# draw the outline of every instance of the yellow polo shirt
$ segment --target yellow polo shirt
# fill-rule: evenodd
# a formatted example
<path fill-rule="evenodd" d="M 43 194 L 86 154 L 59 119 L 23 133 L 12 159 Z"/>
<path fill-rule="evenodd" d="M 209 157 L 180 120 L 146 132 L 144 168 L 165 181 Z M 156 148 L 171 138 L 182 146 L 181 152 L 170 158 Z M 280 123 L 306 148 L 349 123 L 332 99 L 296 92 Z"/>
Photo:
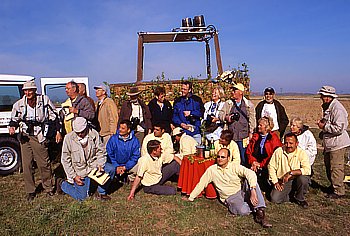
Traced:
<path fill-rule="evenodd" d="M 279 179 L 283 177 L 283 175 L 292 170 L 301 170 L 302 175 L 311 175 L 311 170 L 310 161 L 305 151 L 298 147 L 294 152 L 290 153 L 285 152 L 283 147 L 278 147 L 274 152 L 270 160 L 268 167 L 269 174 L 269 178 L 273 184 L 277 183 Z"/>
<path fill-rule="evenodd" d="M 230 157 L 229 162 L 233 162 L 239 164 L 240 164 L 241 161 L 239 148 L 236 142 L 232 140 L 228 146 L 225 146 L 219 143 L 219 140 L 218 140 L 214 142 L 215 152 L 216 155 L 220 149 L 225 148 L 229 149 L 230 151 Z"/>
<path fill-rule="evenodd" d="M 176 155 L 182 160 L 184 156 L 192 154 L 194 154 L 197 152 L 196 147 L 198 144 L 196 140 L 192 137 L 185 133 L 181 136 L 180 141 L 180 150 L 179 148 L 180 155 Z"/>
<path fill-rule="evenodd" d="M 141 149 L 141 156 L 144 156 L 148 154 L 147 149 L 147 143 L 151 140 L 157 140 L 162 143 L 161 144 L 162 152 L 162 156 L 165 155 L 171 155 L 173 158 L 174 153 L 172 140 L 170 135 L 167 133 L 165 133 L 161 136 L 163 137 L 155 137 L 153 132 L 150 134 L 146 135 L 143 141 Z M 165 158 L 169 158 L 171 157 L 167 157 Z"/>
<path fill-rule="evenodd" d="M 141 180 L 141 184 L 145 186 L 150 186 L 156 184 L 161 180 L 162 176 L 162 165 L 166 163 L 170 163 L 173 159 L 167 158 L 166 159 L 161 156 L 160 158 L 153 157 L 153 158 L 148 154 L 146 155 L 141 157 L 138 161 L 138 168 L 137 175 L 142 178 Z M 171 156 L 166 156 L 169 157 Z"/>
<path fill-rule="evenodd" d="M 189 200 L 192 201 L 201 193 L 204 188 L 206 188 L 209 183 L 213 182 L 214 185 L 220 196 L 220 200 L 223 202 L 230 196 L 236 193 L 241 190 L 242 178 L 246 178 L 248 181 L 250 187 L 256 187 L 257 183 L 257 177 L 255 172 L 241 165 L 239 165 L 233 162 L 229 162 L 225 168 L 222 168 L 216 164 L 209 167 L 205 172 L 201 178 L 199 182 L 189 196 Z"/>

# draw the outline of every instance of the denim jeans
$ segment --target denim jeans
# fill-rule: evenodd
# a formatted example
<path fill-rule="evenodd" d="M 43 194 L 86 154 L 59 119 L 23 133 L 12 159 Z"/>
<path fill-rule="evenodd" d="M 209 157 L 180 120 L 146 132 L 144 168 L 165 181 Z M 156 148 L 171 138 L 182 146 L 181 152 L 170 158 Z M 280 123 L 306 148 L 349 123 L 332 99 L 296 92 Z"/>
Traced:
<path fill-rule="evenodd" d="M 75 199 L 81 201 L 85 200 L 88 197 L 91 190 L 93 186 L 93 184 L 97 184 L 92 180 L 88 177 L 86 176 L 83 180 L 84 185 L 78 185 L 74 182 L 75 183 L 71 184 L 66 181 L 63 182 L 61 187 L 63 192 L 69 195 Z M 104 169 L 104 171 L 110 175 L 110 179 L 105 185 L 101 186 L 99 185 L 97 188 L 98 193 L 105 195 L 106 194 L 111 181 L 113 180 L 115 173 L 114 168 L 111 164 L 107 163 L 106 162 Z"/>
<path fill-rule="evenodd" d="M 237 144 L 239 148 L 241 160 L 241 165 L 245 166 L 246 164 L 246 158 L 245 156 L 246 148 L 243 147 L 243 141 L 235 141 Z"/>

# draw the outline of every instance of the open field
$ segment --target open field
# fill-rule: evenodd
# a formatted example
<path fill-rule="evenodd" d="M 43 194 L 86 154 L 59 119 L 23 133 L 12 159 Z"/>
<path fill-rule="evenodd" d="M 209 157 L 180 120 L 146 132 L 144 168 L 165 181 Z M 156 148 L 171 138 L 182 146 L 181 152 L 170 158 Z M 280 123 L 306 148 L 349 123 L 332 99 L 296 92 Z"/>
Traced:
<path fill-rule="evenodd" d="M 269 220 L 273 225 L 273 229 L 264 229 L 254 222 L 252 216 L 234 217 L 230 215 L 225 207 L 217 200 L 199 199 L 192 203 L 182 201 L 180 193 L 173 197 L 148 195 L 140 191 L 132 202 L 127 202 L 126 198 L 130 190 L 130 185 L 122 186 L 111 194 L 112 200 L 108 202 L 101 202 L 91 199 L 81 203 L 75 201 L 67 195 L 48 197 L 41 193 L 32 203 L 26 203 L 22 173 L 0 177 L 0 229 L 1 235 L 319 235 L 349 235 L 350 229 L 349 221 L 350 215 L 350 209 L 349 205 L 350 197 L 349 187 L 347 187 L 346 198 L 335 200 L 330 200 L 324 197 L 325 188 L 329 183 L 325 176 L 322 152 L 320 149 L 314 165 L 313 187 L 309 189 L 307 197 L 310 206 L 305 211 L 295 204 L 289 203 L 278 205 L 267 202 L 267 215 Z M 311 125 L 321 116 L 320 100 L 311 97 L 301 102 L 295 98 L 287 98 L 279 97 L 279 99 L 286 108 L 288 115 L 298 115 Z M 350 112 L 350 101 L 348 97 L 345 101 L 340 99 Z M 350 168 L 346 166 L 346 174 L 350 175 Z M 258 100 L 253 98 L 253 102 L 257 104 Z M 316 135 L 319 130 L 313 130 Z"/>
<path fill-rule="evenodd" d="M 299 96 L 276 96 L 276 99 L 279 100 L 286 109 L 287 114 L 289 118 L 297 116 L 304 120 L 305 124 L 306 124 L 313 128 L 317 128 L 317 122 L 322 116 L 322 110 L 321 106 L 322 102 L 318 95 L 301 95 Z M 350 95 L 341 95 L 338 99 L 344 106 L 348 113 L 350 112 Z M 263 97 L 258 97 L 250 97 L 255 106 L 256 106 Z M 350 115 L 348 118 L 349 124 L 350 128 Z"/>

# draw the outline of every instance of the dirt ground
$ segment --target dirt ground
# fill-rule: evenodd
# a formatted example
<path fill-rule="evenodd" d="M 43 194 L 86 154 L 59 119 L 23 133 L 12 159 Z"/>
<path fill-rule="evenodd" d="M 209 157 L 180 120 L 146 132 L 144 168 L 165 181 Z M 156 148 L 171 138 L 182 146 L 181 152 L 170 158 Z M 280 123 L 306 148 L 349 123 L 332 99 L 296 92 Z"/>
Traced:
<path fill-rule="evenodd" d="M 276 96 L 276 99 L 280 101 L 285 108 L 289 119 L 295 117 L 299 117 L 303 120 L 305 124 L 313 128 L 317 128 L 317 122 L 322 116 L 322 110 L 321 106 L 322 102 L 318 96 L 310 96 L 304 95 L 306 96 Z M 339 100 L 343 105 L 349 114 L 350 112 L 350 95 L 339 96 Z M 255 106 L 262 100 L 262 97 L 251 97 L 251 101 L 253 102 Z M 350 117 L 348 117 L 349 125 L 348 129 L 350 129 Z"/>

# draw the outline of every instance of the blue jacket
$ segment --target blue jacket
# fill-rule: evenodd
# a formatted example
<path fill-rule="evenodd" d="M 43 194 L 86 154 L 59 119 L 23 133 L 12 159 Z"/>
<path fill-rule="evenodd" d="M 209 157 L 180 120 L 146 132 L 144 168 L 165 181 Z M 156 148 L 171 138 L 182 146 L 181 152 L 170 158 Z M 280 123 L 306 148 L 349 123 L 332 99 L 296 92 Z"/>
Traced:
<path fill-rule="evenodd" d="M 125 141 L 119 134 L 119 129 L 116 134 L 111 137 L 108 142 L 106 148 L 108 156 L 107 157 L 107 162 L 111 163 L 115 168 L 121 166 L 125 166 L 127 170 L 132 169 L 137 163 L 140 156 L 140 144 L 138 140 L 135 136 L 133 131 L 131 131 L 130 135 Z"/>
<path fill-rule="evenodd" d="M 204 106 L 202 101 L 201 98 L 195 95 L 191 95 L 189 98 L 181 97 L 175 100 L 174 103 L 173 124 L 174 122 L 175 126 L 181 126 L 181 123 L 190 124 L 195 126 L 194 132 L 190 132 L 189 130 L 184 130 L 186 134 L 190 135 L 191 136 L 198 134 L 200 134 L 200 128 L 201 122 L 200 120 L 203 116 L 204 110 Z M 195 117 L 196 121 L 192 124 L 188 118 L 187 120 L 182 111 L 191 111 L 191 115 Z"/>

